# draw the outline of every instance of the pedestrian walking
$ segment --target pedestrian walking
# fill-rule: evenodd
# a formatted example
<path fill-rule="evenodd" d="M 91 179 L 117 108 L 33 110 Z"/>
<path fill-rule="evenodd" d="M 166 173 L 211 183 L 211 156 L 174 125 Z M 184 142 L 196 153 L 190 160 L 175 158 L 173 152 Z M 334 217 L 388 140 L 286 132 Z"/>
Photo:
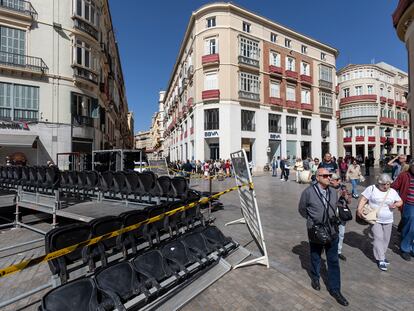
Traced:
<path fill-rule="evenodd" d="M 314 158 L 313 163 L 311 165 L 311 180 L 315 182 L 316 180 L 316 174 L 319 164 L 319 160 L 318 158 Z"/>
<path fill-rule="evenodd" d="M 273 177 L 277 177 L 277 173 L 278 163 L 275 157 L 273 157 L 272 160 L 271 164 L 272 170 L 272 175 Z"/>
<path fill-rule="evenodd" d="M 334 173 L 339 174 L 338 166 L 336 162 L 333 160 L 332 156 L 328 151 L 324 156 L 323 161 L 320 163 L 318 168 L 326 168 L 331 174 Z"/>
<path fill-rule="evenodd" d="M 414 256 L 414 160 L 411 160 L 409 164 L 409 170 L 400 174 L 396 180 L 392 183 L 391 187 L 396 190 L 397 190 L 404 204 L 401 211 L 401 222 L 399 226 L 401 230 L 401 240 L 400 244 L 401 256 L 404 260 L 409 261 L 411 260 L 411 256 Z"/>
<path fill-rule="evenodd" d="M 408 171 L 408 166 L 406 162 L 407 160 L 407 156 L 403 154 L 401 154 L 391 159 L 387 164 L 387 165 L 392 166 L 392 176 L 391 176 L 393 180 L 396 180 L 398 176 L 401 172 Z"/>
<path fill-rule="evenodd" d="M 301 158 L 297 158 L 293 169 L 296 171 L 296 181 L 297 183 L 301 183 L 301 174 L 304 170 L 304 166 L 303 162 Z"/>
<path fill-rule="evenodd" d="M 346 180 L 346 175 L 348 168 L 348 164 L 346 160 L 341 157 L 338 160 L 338 164 L 340 172 L 340 175 L 343 182 L 347 181 Z"/>
<path fill-rule="evenodd" d="M 364 160 L 365 170 L 365 176 L 369 176 L 370 175 L 370 171 L 369 169 L 371 165 L 371 161 L 368 157 L 367 155 Z"/>
<path fill-rule="evenodd" d="M 279 163 L 280 165 L 279 164 L 281 171 L 281 179 L 279 180 L 284 181 L 284 177 L 285 171 L 284 173 L 285 167 L 285 159 L 286 158 L 282 157 Z"/>
<path fill-rule="evenodd" d="M 376 184 L 369 186 L 362 192 L 357 211 L 359 217 L 363 218 L 363 210 L 365 205 L 367 204 L 376 211 L 377 218 L 375 223 L 370 227 L 374 238 L 373 245 L 373 253 L 379 269 L 386 272 L 389 263 L 386 257 L 386 253 L 389 243 L 391 235 L 393 222 L 394 218 L 393 213 L 396 208 L 402 207 L 403 203 L 402 199 L 394 189 L 390 187 L 392 180 L 388 174 L 381 174 L 378 178 Z"/>
<path fill-rule="evenodd" d="M 351 182 L 352 186 L 352 195 L 355 199 L 359 197 L 358 193 L 357 188 L 359 181 L 363 178 L 361 174 L 361 170 L 359 165 L 355 159 L 354 158 L 353 162 L 348 168 L 346 175 L 346 180 Z"/>
<path fill-rule="evenodd" d="M 311 268 L 310 266 L 311 282 L 312 288 L 318 291 L 321 289 L 319 280 L 320 278 L 321 253 L 325 250 L 328 269 L 328 289 L 331 296 L 335 298 L 338 303 L 344 306 L 350 305 L 341 292 L 341 282 L 340 269 L 338 255 L 338 244 L 339 240 L 338 233 L 338 220 L 335 209 L 332 207 L 337 205 L 337 194 L 335 190 L 329 187 L 331 174 L 327 168 L 318 168 L 316 176 L 317 183 L 312 184 L 303 191 L 300 200 L 298 209 L 301 216 L 307 220 L 307 226 L 309 237 Z M 312 236 L 312 230 L 319 228 L 325 228 L 326 235 L 329 235 L 329 242 L 316 241 Z"/>

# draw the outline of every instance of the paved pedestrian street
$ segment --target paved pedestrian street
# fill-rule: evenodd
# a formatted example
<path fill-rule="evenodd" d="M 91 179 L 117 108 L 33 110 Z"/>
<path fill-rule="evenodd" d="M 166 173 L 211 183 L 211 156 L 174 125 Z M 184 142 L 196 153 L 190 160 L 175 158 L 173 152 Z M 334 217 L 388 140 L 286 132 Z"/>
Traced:
<path fill-rule="evenodd" d="M 284 182 L 269 175 L 254 176 L 255 187 L 270 261 L 270 268 L 258 265 L 245 267 L 231 271 L 182 308 L 186 311 L 203 310 L 339 310 L 344 309 L 328 293 L 326 287 L 326 270 L 322 269 L 321 291 L 317 292 L 312 289 L 307 271 L 309 266 L 309 250 L 304 219 L 297 213 L 297 206 L 301 192 L 307 185 L 298 184 L 294 181 Z M 394 229 L 387 256 L 391 264 L 388 272 L 381 272 L 375 264 L 372 253 L 371 240 L 367 226 L 361 226 L 352 221 L 347 224 L 343 250 L 343 254 L 347 257 L 347 261 L 341 261 L 342 292 L 350 303 L 346 310 L 412 310 L 414 299 L 414 261 L 406 262 L 399 256 L 397 244 L 398 236 Z M 244 224 L 224 226 L 227 222 L 240 218 L 240 202 L 236 191 L 225 195 L 221 199 L 225 207 L 214 212 L 215 224 L 227 234 L 251 251 L 254 256 L 259 256 L 258 249 Z M 48 279 L 49 274 L 48 265 L 44 264 L 0 280 L 0 296 L 1 300 L 34 287 Z M 0 249 L 11 243 L 16 243 L 39 237 L 26 229 L 1 232 Z M 44 249 L 41 247 L 20 255 L 14 251 L 14 257 L 7 258 L 5 251 L 0 257 L 0 266 L 3 267 L 13 262 L 17 256 L 29 256 L 41 254 Z M 42 295 L 38 295 L 4 310 L 37 310 L 37 304 L 26 305 L 35 301 Z M 213 191 L 219 191 L 234 186 L 234 178 L 223 181 L 213 181 Z M 192 187 L 198 190 L 207 190 L 209 182 L 199 179 L 192 181 Z M 46 229 L 44 224 L 39 224 L 39 228 Z M 352 205 L 355 213 L 356 199 Z M 395 221 L 399 221 L 398 214 Z"/>

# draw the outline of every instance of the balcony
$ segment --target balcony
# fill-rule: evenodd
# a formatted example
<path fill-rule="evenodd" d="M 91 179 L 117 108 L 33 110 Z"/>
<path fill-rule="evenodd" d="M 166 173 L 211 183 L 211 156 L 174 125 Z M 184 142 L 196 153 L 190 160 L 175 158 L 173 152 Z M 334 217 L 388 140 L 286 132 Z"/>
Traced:
<path fill-rule="evenodd" d="M 215 100 L 219 100 L 220 98 L 220 91 L 219 89 L 216 89 L 212 90 L 208 90 L 202 91 L 202 99 L 205 101 Z"/>
<path fill-rule="evenodd" d="M 302 84 L 304 84 L 311 85 L 312 83 L 312 77 L 307 75 L 302 75 L 304 74 L 300 75 L 300 79 Z"/>
<path fill-rule="evenodd" d="M 287 108 L 300 109 L 301 107 L 301 106 L 297 101 L 287 100 L 286 101 L 286 106 Z"/>
<path fill-rule="evenodd" d="M 239 91 L 239 98 L 242 99 L 246 99 L 252 101 L 260 101 L 260 94 L 246 91 L 240 90 Z"/>
<path fill-rule="evenodd" d="M 387 138 L 385 137 L 380 137 L 380 143 L 382 143 L 382 144 L 386 142 Z"/>
<path fill-rule="evenodd" d="M 332 82 L 323 80 L 319 80 L 319 87 L 327 89 L 332 90 L 333 84 Z"/>
<path fill-rule="evenodd" d="M 193 76 L 194 74 L 194 66 L 192 65 L 190 65 L 187 70 L 187 76 L 190 80 Z"/>
<path fill-rule="evenodd" d="M 74 72 L 74 76 L 76 79 L 79 78 L 85 80 L 94 84 L 98 84 L 98 75 L 94 72 L 86 68 L 78 66 L 79 65 L 73 64 L 75 65 L 72 65 Z"/>
<path fill-rule="evenodd" d="M 283 103 L 281 98 L 271 97 L 269 99 L 270 106 L 271 105 L 283 107 Z"/>
<path fill-rule="evenodd" d="M 352 141 L 352 137 L 344 137 L 343 140 L 344 143 L 351 143 Z"/>
<path fill-rule="evenodd" d="M 395 105 L 398 107 L 402 107 L 402 102 L 400 101 L 395 101 Z"/>
<path fill-rule="evenodd" d="M 10 70 L 14 70 L 24 72 L 29 72 L 33 74 L 37 74 L 42 75 L 48 72 L 48 67 L 45 63 L 42 58 L 12 53 L 8 52 L 0 51 L 0 68 Z"/>
<path fill-rule="evenodd" d="M 313 111 L 313 105 L 308 103 L 301 103 L 301 109 L 304 110 Z"/>
<path fill-rule="evenodd" d="M 407 109 L 407 102 L 402 102 L 401 105 L 401 107 Z"/>
<path fill-rule="evenodd" d="M 356 136 L 355 139 L 356 142 L 364 142 L 365 140 L 365 136 Z"/>
<path fill-rule="evenodd" d="M 73 16 L 74 22 L 74 28 L 86 33 L 87 34 L 94 38 L 95 40 L 99 41 L 99 30 L 93 25 L 88 22 L 77 16 Z"/>
<path fill-rule="evenodd" d="M 322 130 L 321 133 L 322 138 L 325 138 L 330 137 L 330 133 L 329 130 Z"/>
<path fill-rule="evenodd" d="M 387 98 L 383 96 L 380 96 L 380 102 L 381 104 L 385 104 L 387 102 Z"/>
<path fill-rule="evenodd" d="M 274 75 L 279 76 L 279 77 L 283 75 L 283 68 L 281 67 L 276 66 L 272 65 L 269 65 L 269 71 L 270 75 Z"/>
<path fill-rule="evenodd" d="M 409 125 L 409 121 L 403 121 L 403 126 L 408 126 Z"/>
<path fill-rule="evenodd" d="M 298 80 L 298 76 L 299 74 L 297 72 L 289 70 L 285 70 L 285 73 L 286 79 L 293 80 Z"/>
<path fill-rule="evenodd" d="M 389 98 L 388 97 L 387 102 L 392 105 L 394 104 L 394 100 Z"/>
<path fill-rule="evenodd" d="M 238 59 L 239 64 L 241 64 L 255 67 L 259 68 L 260 67 L 259 60 L 255 59 L 254 59 L 240 55 L 239 54 Z"/>
<path fill-rule="evenodd" d="M 192 108 L 194 103 L 193 104 L 194 100 L 193 97 L 190 97 L 189 99 L 188 97 L 187 104 L 188 109 Z"/>
<path fill-rule="evenodd" d="M 374 95 L 371 94 L 367 95 L 361 95 L 351 96 L 345 97 L 340 99 L 340 103 L 341 105 L 346 104 L 357 102 L 362 102 L 360 101 L 367 102 L 376 102 L 377 98 L 377 95 Z"/>
<path fill-rule="evenodd" d="M 408 139 L 403 139 L 403 144 L 407 145 L 408 143 Z"/>
<path fill-rule="evenodd" d="M 251 123 L 247 123 L 249 124 L 242 124 L 241 129 L 243 131 L 255 131 L 255 126 L 254 122 L 253 124 Z"/>
<path fill-rule="evenodd" d="M 397 138 L 397 144 L 402 144 L 402 139 L 401 138 Z"/>
<path fill-rule="evenodd" d="M 295 128 L 289 128 L 289 126 L 286 130 L 287 134 L 297 134 L 297 129 Z"/>
<path fill-rule="evenodd" d="M 376 141 L 375 136 L 368 136 L 368 142 L 375 142 Z"/>
<path fill-rule="evenodd" d="M 72 118 L 72 124 L 76 126 L 84 126 L 93 127 L 94 125 L 94 119 L 90 117 L 86 116 L 77 115 L 73 115 Z"/>
<path fill-rule="evenodd" d="M 31 2 L 22 0 L 12 1 L 0 0 L 0 11 L 4 14 L 12 15 L 14 17 L 22 18 L 27 20 L 32 21 L 37 19 L 37 14 L 36 10 L 32 6 Z"/>
<path fill-rule="evenodd" d="M 202 56 L 202 65 L 205 66 L 214 65 L 218 65 L 220 63 L 219 54 L 208 54 L 210 55 L 206 55 Z"/>
<path fill-rule="evenodd" d="M 308 135 L 308 136 L 312 135 L 312 133 L 311 129 L 303 129 L 302 127 L 301 132 L 301 134 L 304 135 Z"/>
<path fill-rule="evenodd" d="M 319 106 L 319 110 L 321 114 L 327 114 L 332 115 L 333 113 L 333 108 L 324 106 Z"/>
<path fill-rule="evenodd" d="M 389 142 L 392 144 L 394 144 L 394 138 L 389 138 Z"/>
<path fill-rule="evenodd" d="M 397 125 L 401 125 L 402 127 L 403 123 L 403 120 L 398 120 L 397 118 L 396 123 Z"/>
<path fill-rule="evenodd" d="M 395 124 L 395 119 L 386 117 L 380 117 L 380 123 L 391 124 Z"/>

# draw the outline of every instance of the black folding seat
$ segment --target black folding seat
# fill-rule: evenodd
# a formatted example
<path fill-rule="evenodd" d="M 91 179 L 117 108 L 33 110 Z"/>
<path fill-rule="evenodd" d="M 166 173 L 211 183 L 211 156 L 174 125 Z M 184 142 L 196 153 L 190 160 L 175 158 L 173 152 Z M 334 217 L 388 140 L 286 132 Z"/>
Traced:
<path fill-rule="evenodd" d="M 152 247 L 154 235 L 155 236 L 156 242 L 160 244 L 160 236 L 164 233 L 168 232 L 168 217 L 164 217 L 159 220 L 148 224 L 144 226 L 143 231 L 144 236 L 146 237 Z M 148 214 L 148 218 L 152 218 L 164 214 L 167 209 L 167 205 L 162 205 L 152 206 L 147 208 Z"/>
<path fill-rule="evenodd" d="M 45 250 L 46 254 L 88 240 L 91 235 L 91 228 L 89 224 L 83 223 L 78 223 L 52 229 L 45 235 Z M 81 260 L 83 256 L 84 249 L 78 249 L 73 252 L 48 262 L 52 274 L 59 274 L 59 275 L 63 284 L 68 280 L 67 266 Z M 87 258 L 83 258 L 83 261 L 87 261 Z"/>
<path fill-rule="evenodd" d="M 168 216 L 168 221 L 165 222 L 165 225 L 168 226 L 168 231 L 169 229 L 170 236 L 172 236 L 179 233 L 179 229 L 184 227 L 184 225 L 186 225 L 185 219 L 186 211 L 180 211 Z M 166 208 L 166 210 L 171 211 L 172 211 L 181 207 L 185 205 L 184 202 L 180 201 L 176 201 L 171 203 L 165 204 Z"/>
<path fill-rule="evenodd" d="M 167 200 L 171 198 L 175 198 L 177 195 L 177 193 L 174 186 L 172 185 L 171 178 L 168 176 L 161 176 L 157 179 L 159 186 L 160 184 L 161 192 L 161 196 L 167 198 Z"/>
<path fill-rule="evenodd" d="M 213 226 L 208 226 L 204 228 L 201 227 L 194 232 L 199 232 L 202 234 L 206 241 L 209 247 L 212 247 L 216 249 L 221 255 L 225 255 L 231 250 L 237 247 L 237 243 L 234 242 L 230 237 L 226 237 L 217 227 Z"/>
<path fill-rule="evenodd" d="M 181 272 L 181 271 L 187 274 L 194 271 L 193 269 L 189 270 L 190 266 L 196 262 L 202 264 L 201 260 L 199 259 L 190 252 L 180 240 L 176 240 L 170 242 L 164 246 L 160 250 L 162 255 L 166 260 L 171 269 L 177 273 Z"/>
<path fill-rule="evenodd" d="M 41 185 L 41 187 L 47 191 L 49 191 L 50 190 L 53 194 L 53 191 L 57 189 L 60 185 L 60 171 L 55 167 L 47 167 L 45 170 L 45 180 Z"/>
<path fill-rule="evenodd" d="M 0 186 L 2 187 L 4 186 L 5 178 L 7 178 L 7 176 L 6 167 L 2 166 L 0 166 Z"/>
<path fill-rule="evenodd" d="M 103 311 L 113 309 L 114 305 L 105 294 L 99 291 L 93 279 L 89 278 L 81 278 L 55 288 L 48 292 L 42 299 L 41 305 L 39 308 L 40 311 Z"/>
<path fill-rule="evenodd" d="M 99 190 L 104 194 L 111 191 L 113 184 L 113 172 L 109 171 L 105 171 L 100 174 L 99 183 Z"/>
<path fill-rule="evenodd" d="M 30 188 L 33 188 L 33 190 L 36 190 L 37 186 L 37 180 L 38 176 L 37 172 L 38 168 L 34 166 L 30 166 L 29 169 L 29 178 L 28 187 L 30 191 Z"/>
<path fill-rule="evenodd" d="M 73 192 L 72 191 L 75 193 L 77 191 L 78 187 L 78 172 L 76 171 L 69 171 L 68 174 L 68 184 L 67 188 L 69 192 Z"/>
<path fill-rule="evenodd" d="M 37 189 L 41 189 L 44 190 L 44 188 L 43 186 L 46 180 L 46 167 L 44 166 L 38 166 L 37 169 L 37 181 L 36 185 Z"/>
<path fill-rule="evenodd" d="M 157 290 L 161 290 L 161 283 L 176 274 L 171 269 L 164 258 L 159 250 L 149 250 L 143 254 L 138 256 L 133 259 L 132 263 L 134 268 L 139 274 L 143 278 L 147 288 L 155 287 Z M 169 284 L 172 285 L 173 283 Z"/>
<path fill-rule="evenodd" d="M 124 193 L 127 197 L 132 194 L 136 199 L 136 195 L 135 192 L 137 188 L 140 185 L 137 173 L 136 173 L 132 171 L 130 172 L 125 172 L 125 186 L 123 190 L 123 195 Z"/>
<path fill-rule="evenodd" d="M 30 181 L 29 171 L 29 167 L 25 166 L 23 166 L 21 170 L 22 174 L 20 182 L 20 184 L 24 189 L 27 186 Z"/>
<path fill-rule="evenodd" d="M 85 258 L 88 258 L 90 270 L 93 270 L 95 267 L 95 259 L 99 256 L 103 267 L 107 265 L 107 253 L 114 254 L 122 249 L 122 245 L 117 244 L 118 239 L 115 237 L 97 243 L 86 248 L 85 253 Z M 123 224 L 122 219 L 116 216 L 105 216 L 103 217 L 97 218 L 89 222 L 91 229 L 91 238 L 101 236 L 108 233 L 121 229 Z"/>
<path fill-rule="evenodd" d="M 159 184 L 157 183 L 155 174 L 153 172 L 147 171 L 148 172 L 143 172 L 138 175 L 144 189 L 144 195 L 149 196 L 149 202 L 153 196 L 159 196 L 162 191 L 162 190 Z"/>
<path fill-rule="evenodd" d="M 97 172 L 95 171 L 86 171 L 86 186 L 84 187 L 87 193 L 92 192 L 92 195 L 94 195 L 98 185 L 99 180 L 99 176 Z"/>
<path fill-rule="evenodd" d="M 119 236 L 119 242 L 117 242 L 123 246 L 124 257 L 127 257 L 127 250 L 130 248 L 133 254 L 137 254 L 137 245 L 145 241 L 143 233 L 144 227 L 147 225 L 141 225 L 140 227 L 134 230 L 125 233 Z M 118 217 L 122 219 L 123 224 L 123 228 L 136 224 L 140 223 L 148 219 L 148 212 L 145 210 L 133 210 L 127 212 L 121 213 Z"/>
<path fill-rule="evenodd" d="M 180 237 L 179 239 L 191 253 L 195 256 L 200 259 L 207 258 L 208 255 L 214 251 L 215 251 L 215 247 L 208 243 L 207 242 L 203 235 L 199 232 L 190 232 Z"/>
<path fill-rule="evenodd" d="M 147 297 L 149 296 L 149 292 L 145 286 L 141 283 L 135 270 L 130 262 L 124 261 L 107 267 L 98 272 L 95 273 L 95 281 L 99 289 L 107 295 L 109 296 L 118 311 L 127 311 L 123 304 L 142 293 Z M 146 299 L 140 303 L 144 304 Z"/>
<path fill-rule="evenodd" d="M 60 187 L 61 187 L 63 191 L 67 191 L 67 187 L 69 187 L 69 172 L 67 171 L 62 171 L 60 174 Z"/>
<path fill-rule="evenodd" d="M 8 188 L 10 188 L 12 186 L 14 178 L 13 171 L 14 167 L 12 166 L 7 166 L 6 169 L 7 173 L 6 182 Z"/>
<path fill-rule="evenodd" d="M 86 172 L 84 171 L 80 171 L 78 172 L 77 173 L 77 189 L 79 193 L 82 192 L 84 196 L 85 194 L 86 189 L 85 188 L 87 184 Z"/>
<path fill-rule="evenodd" d="M 126 184 L 126 177 L 124 172 L 122 171 L 118 171 L 114 173 L 112 191 L 114 196 L 116 196 L 120 193 L 122 200 L 127 189 Z"/>
<path fill-rule="evenodd" d="M 174 187 L 177 193 L 177 198 L 182 199 L 187 199 L 189 187 L 188 185 L 188 181 L 183 177 L 181 176 L 177 176 L 172 178 L 172 184 Z"/>
<path fill-rule="evenodd" d="M 20 166 L 17 166 L 13 167 L 13 184 L 16 185 L 21 185 L 22 179 L 22 167 Z"/>

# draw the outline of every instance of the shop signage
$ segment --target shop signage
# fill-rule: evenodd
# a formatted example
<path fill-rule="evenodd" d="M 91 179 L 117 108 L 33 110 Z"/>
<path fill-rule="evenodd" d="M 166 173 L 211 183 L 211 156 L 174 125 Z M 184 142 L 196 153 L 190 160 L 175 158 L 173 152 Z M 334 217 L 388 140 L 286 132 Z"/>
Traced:
<path fill-rule="evenodd" d="M 281 139 L 281 138 L 280 134 L 278 134 L 270 133 L 269 135 L 269 139 L 274 140 Z"/>
<path fill-rule="evenodd" d="M 0 129 L 4 129 L 19 130 L 30 130 L 28 124 L 25 122 L 20 122 L 4 121 L 0 121 Z"/>
<path fill-rule="evenodd" d="M 208 138 L 219 137 L 219 135 L 218 131 L 214 130 L 212 131 L 205 131 L 205 138 Z"/>

